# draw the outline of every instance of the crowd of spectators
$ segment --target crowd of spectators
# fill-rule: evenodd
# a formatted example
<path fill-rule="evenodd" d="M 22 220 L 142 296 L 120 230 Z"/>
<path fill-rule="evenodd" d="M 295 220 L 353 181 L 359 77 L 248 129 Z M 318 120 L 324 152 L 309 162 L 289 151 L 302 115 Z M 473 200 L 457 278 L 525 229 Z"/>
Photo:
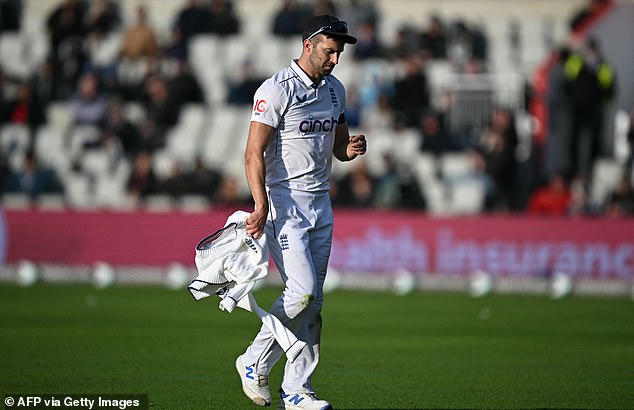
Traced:
<path fill-rule="evenodd" d="M 442 109 L 432 103 L 431 87 L 426 68 L 429 61 L 447 61 L 459 73 L 478 74 L 488 71 L 489 43 L 484 26 L 471 21 L 429 15 L 425 26 L 400 25 L 391 44 L 382 43 L 377 32 L 382 18 L 374 2 L 365 0 L 280 0 L 278 9 L 271 19 L 269 30 L 273 37 L 292 38 L 301 34 L 304 21 L 316 14 L 335 14 L 348 22 L 359 41 L 347 57 L 359 62 L 379 59 L 396 63 L 402 68 L 392 82 L 367 89 L 352 85 L 348 91 L 348 122 L 351 127 L 370 130 L 409 129 L 420 136 L 419 152 L 438 158 L 448 153 L 463 153 L 468 156 L 472 173 L 446 182 L 457 185 L 463 177 L 478 181 L 484 188 L 484 210 L 525 211 L 538 214 L 567 214 L 583 208 L 573 193 L 575 182 L 587 188 L 593 164 L 602 153 L 599 148 L 605 106 L 616 90 L 616 73 L 602 55 L 599 43 L 591 39 L 582 50 L 558 49 L 550 71 L 549 107 L 549 139 L 565 138 L 569 147 L 533 149 L 529 158 L 517 154 L 521 145 L 516 110 L 492 104 L 481 124 L 457 131 L 448 125 L 449 102 Z M 188 168 L 175 163 L 166 179 L 154 175 L 153 154 L 166 146 L 166 134 L 177 125 L 182 108 L 188 104 L 207 104 L 199 79 L 190 69 L 192 39 L 202 34 L 223 37 L 241 35 L 246 23 L 229 0 L 188 0 L 173 17 L 168 33 L 161 33 L 151 23 L 144 3 L 136 7 L 133 21 L 125 22 L 119 0 L 61 0 L 45 19 L 50 53 L 29 79 L 14 79 L 0 73 L 0 124 L 23 124 L 29 128 L 30 142 L 23 167 L 12 169 L 7 152 L 1 152 L 3 192 L 24 192 L 34 197 L 46 192 L 64 193 L 63 178 L 55 175 L 55 170 L 40 166 L 33 149 L 38 128 L 47 123 L 46 108 L 52 102 L 66 102 L 71 112 L 73 127 L 89 126 L 98 130 L 98 137 L 83 142 L 82 149 L 113 147 L 120 159 L 131 163 L 126 190 L 138 202 L 155 193 L 179 197 L 191 194 L 206 196 L 212 204 L 244 204 L 250 201 L 234 178 L 208 166 L 199 157 Z M 426 209 L 425 189 L 409 164 L 403 163 L 389 151 L 383 155 L 382 174 L 373 174 L 363 160 L 332 182 L 332 197 L 336 206 Z M 236 68 L 227 82 L 226 104 L 247 106 L 263 78 L 248 59 Z M 593 211 L 613 215 L 632 214 L 632 183 L 627 168 L 617 190 Z M 4 0 L 2 4 L 0 32 L 19 31 L 23 8 L 20 0 Z M 113 32 L 121 35 L 116 61 L 105 65 L 93 61 L 91 52 Z M 142 107 L 140 119 L 133 122 L 124 115 L 124 106 L 132 102 Z M 131 62 L 142 67 L 141 73 L 126 69 Z M 580 144 L 590 149 L 581 152 Z M 438 178 L 445 178 L 438 169 Z"/>

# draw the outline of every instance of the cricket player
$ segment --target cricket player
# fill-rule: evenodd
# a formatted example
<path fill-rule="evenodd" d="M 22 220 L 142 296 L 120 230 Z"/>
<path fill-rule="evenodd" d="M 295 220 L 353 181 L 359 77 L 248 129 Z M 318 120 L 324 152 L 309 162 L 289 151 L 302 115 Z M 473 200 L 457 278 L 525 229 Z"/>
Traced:
<path fill-rule="evenodd" d="M 365 135 L 350 136 L 345 117 L 346 94 L 343 85 L 331 73 L 338 63 L 346 43 L 353 44 L 358 40 L 348 33 L 347 24 L 333 16 L 323 15 L 311 18 L 304 29 L 301 56 L 260 85 L 255 95 L 245 156 L 247 180 L 254 200 L 254 209 L 247 221 L 247 232 L 256 239 L 266 231 L 269 250 L 285 285 L 283 292 L 269 311 L 307 344 L 295 361 L 286 363 L 282 385 L 280 409 L 332 409 L 329 402 L 317 398 L 311 383 L 311 376 L 318 364 L 324 284 L 332 240 L 333 214 L 329 192 L 332 156 L 341 161 L 348 161 L 367 152 Z M 284 353 L 269 330 L 263 326 L 253 342 L 236 361 L 244 393 L 257 405 L 266 406 L 272 403 L 267 379 L 272 367 Z"/>

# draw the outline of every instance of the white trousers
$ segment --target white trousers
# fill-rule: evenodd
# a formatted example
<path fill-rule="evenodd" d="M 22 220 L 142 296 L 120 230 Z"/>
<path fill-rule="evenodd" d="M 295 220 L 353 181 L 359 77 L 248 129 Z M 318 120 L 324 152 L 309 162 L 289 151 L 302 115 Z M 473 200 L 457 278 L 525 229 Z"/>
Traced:
<path fill-rule="evenodd" d="M 286 363 L 282 385 L 282 389 L 288 394 L 304 392 L 309 393 L 314 392 L 310 380 L 319 360 L 319 347 L 322 324 L 321 313 L 323 302 L 323 287 L 332 243 L 333 215 L 330 198 L 328 192 L 314 194 L 284 189 L 269 190 L 270 209 L 266 229 L 269 251 L 285 285 L 283 292 L 273 304 L 269 313 L 274 315 L 301 340 L 306 342 L 307 346 L 293 363 Z M 257 374 L 269 374 L 273 365 L 279 360 L 284 353 L 267 327 L 262 326 L 254 341 L 247 349 L 243 359 L 244 363 L 254 364 Z"/>

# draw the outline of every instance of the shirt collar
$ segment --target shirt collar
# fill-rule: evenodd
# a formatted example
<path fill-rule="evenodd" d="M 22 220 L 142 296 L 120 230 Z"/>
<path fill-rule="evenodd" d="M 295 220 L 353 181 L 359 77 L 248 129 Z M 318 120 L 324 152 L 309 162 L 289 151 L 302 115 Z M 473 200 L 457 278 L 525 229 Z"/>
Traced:
<path fill-rule="evenodd" d="M 291 68 L 298 76 L 307 87 L 313 88 L 314 84 L 313 81 L 299 65 L 298 66 L 297 60 L 292 60 L 290 66 Z M 319 86 L 323 86 L 326 82 L 325 77 L 323 77 L 318 85 Z"/>

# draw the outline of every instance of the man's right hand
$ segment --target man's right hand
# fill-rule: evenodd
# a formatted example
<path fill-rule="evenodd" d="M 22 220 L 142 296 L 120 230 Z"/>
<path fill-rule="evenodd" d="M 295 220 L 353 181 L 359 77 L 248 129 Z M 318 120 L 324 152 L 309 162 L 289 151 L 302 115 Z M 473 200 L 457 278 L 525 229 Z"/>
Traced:
<path fill-rule="evenodd" d="M 250 235 L 255 239 L 259 239 L 263 233 L 266 221 L 268 214 L 268 206 L 256 207 L 256 208 L 250 215 L 247 219 L 246 224 L 246 232 Z"/>

